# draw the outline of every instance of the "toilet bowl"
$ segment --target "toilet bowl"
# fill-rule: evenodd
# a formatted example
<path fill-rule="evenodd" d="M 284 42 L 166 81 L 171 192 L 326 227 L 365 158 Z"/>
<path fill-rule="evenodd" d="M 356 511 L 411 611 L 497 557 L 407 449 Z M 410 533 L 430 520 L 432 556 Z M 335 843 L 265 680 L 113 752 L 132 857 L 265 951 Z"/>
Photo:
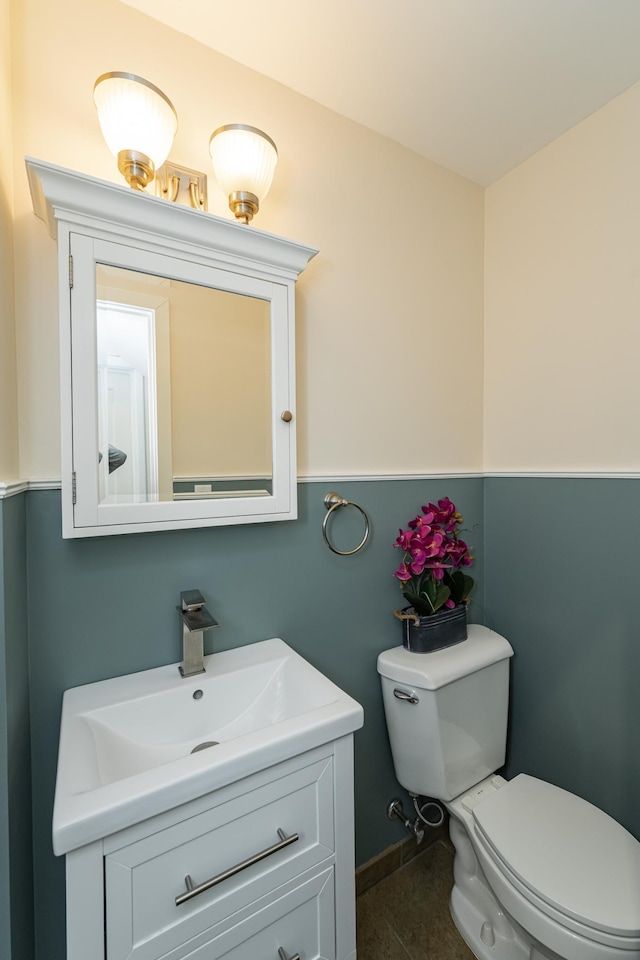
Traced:
<path fill-rule="evenodd" d="M 456 925 L 479 958 L 548 958 L 566 960 L 603 960 L 640 958 L 640 844 L 614 820 L 584 800 L 543 781 L 521 774 L 509 782 L 500 777 L 490 777 L 464 796 L 444 803 L 451 815 L 450 832 L 456 849 L 455 882 L 451 906 Z M 495 921 L 503 911 L 506 922 Z"/>
<path fill-rule="evenodd" d="M 640 960 L 640 844 L 616 821 L 583 799 L 542 780 L 521 773 L 509 782 L 494 773 L 504 763 L 508 686 L 508 658 L 513 654 L 508 641 L 483 627 L 471 625 L 468 639 L 455 647 L 429 654 L 412 654 L 400 647 L 381 653 L 378 663 L 390 740 L 398 780 L 409 792 L 441 800 L 450 813 L 450 835 L 456 849 L 451 909 L 455 924 L 479 960 Z"/>

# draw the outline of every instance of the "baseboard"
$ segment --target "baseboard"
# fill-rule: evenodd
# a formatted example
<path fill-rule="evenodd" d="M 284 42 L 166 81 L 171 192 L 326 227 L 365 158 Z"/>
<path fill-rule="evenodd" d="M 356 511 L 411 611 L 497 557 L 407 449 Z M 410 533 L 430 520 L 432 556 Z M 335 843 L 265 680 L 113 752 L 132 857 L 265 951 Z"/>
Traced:
<path fill-rule="evenodd" d="M 355 873 L 356 889 L 357 897 L 397 870 L 433 845 L 447 836 L 446 820 L 442 826 L 435 828 L 427 828 L 422 842 L 418 844 L 414 837 L 409 836 L 390 846 L 368 861 L 357 868 Z"/>

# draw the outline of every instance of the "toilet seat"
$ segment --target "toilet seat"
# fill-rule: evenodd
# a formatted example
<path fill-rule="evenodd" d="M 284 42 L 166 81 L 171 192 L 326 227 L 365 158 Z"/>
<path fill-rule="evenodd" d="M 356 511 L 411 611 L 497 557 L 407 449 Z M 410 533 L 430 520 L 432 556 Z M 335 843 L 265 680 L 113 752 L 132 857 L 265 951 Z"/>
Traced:
<path fill-rule="evenodd" d="M 590 939 L 615 943 L 626 941 L 635 948 L 640 942 L 640 844 L 621 825 L 589 803 L 557 787 L 522 773 L 499 789 L 490 791 L 472 810 L 476 840 L 498 868 L 527 900 L 554 920 Z"/>

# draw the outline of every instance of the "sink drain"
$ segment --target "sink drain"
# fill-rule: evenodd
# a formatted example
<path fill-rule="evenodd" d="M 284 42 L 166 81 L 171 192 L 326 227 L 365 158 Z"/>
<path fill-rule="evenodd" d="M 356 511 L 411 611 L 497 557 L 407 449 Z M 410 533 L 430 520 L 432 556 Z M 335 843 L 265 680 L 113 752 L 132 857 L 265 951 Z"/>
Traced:
<path fill-rule="evenodd" d="M 206 741 L 197 745 L 192 749 L 191 754 L 193 754 L 211 747 L 218 745 L 220 743 L 217 741 Z"/>

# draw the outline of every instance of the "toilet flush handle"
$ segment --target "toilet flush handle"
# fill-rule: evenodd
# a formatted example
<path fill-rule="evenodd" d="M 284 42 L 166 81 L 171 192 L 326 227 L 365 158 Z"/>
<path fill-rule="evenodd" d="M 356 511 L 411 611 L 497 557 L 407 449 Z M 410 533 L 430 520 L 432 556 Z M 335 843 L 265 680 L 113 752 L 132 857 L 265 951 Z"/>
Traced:
<path fill-rule="evenodd" d="M 402 690 L 396 687 L 393 692 L 394 693 L 394 697 L 400 700 L 406 701 L 411 704 L 416 704 L 419 702 L 419 698 L 414 695 Z"/>

